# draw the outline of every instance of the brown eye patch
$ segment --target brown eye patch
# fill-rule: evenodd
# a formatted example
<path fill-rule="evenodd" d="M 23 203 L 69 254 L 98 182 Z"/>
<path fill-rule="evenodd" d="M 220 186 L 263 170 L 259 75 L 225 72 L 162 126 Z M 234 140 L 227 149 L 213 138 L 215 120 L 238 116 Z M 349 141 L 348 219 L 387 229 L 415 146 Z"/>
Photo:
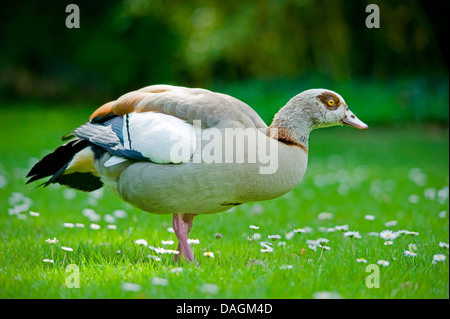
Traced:
<path fill-rule="evenodd" d="M 328 109 L 332 110 L 336 110 L 340 105 L 340 101 L 339 97 L 335 94 L 331 92 L 322 92 L 318 97 L 319 99 Z"/>

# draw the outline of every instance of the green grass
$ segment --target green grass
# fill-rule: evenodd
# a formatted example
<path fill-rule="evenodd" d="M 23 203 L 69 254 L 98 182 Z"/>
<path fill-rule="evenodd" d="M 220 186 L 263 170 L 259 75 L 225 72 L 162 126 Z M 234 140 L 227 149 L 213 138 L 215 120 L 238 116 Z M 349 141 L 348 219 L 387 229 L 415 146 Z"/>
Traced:
<path fill-rule="evenodd" d="M 312 298 L 315 293 L 325 291 L 337 293 L 343 298 L 449 298 L 449 281 L 448 250 L 438 246 L 439 242 L 449 242 L 448 195 L 449 173 L 448 128 L 419 125 L 380 127 L 374 126 L 367 132 L 346 128 L 333 128 L 316 131 L 311 134 L 309 165 L 305 178 L 292 192 L 272 201 L 242 205 L 229 212 L 196 217 L 190 237 L 200 239 L 200 244 L 193 246 L 199 265 L 172 262 L 172 256 L 160 255 L 160 262 L 146 258 L 152 251 L 136 245 L 133 241 L 143 238 L 152 246 L 161 246 L 161 240 L 176 239 L 174 234 L 167 231 L 171 224 L 171 216 L 160 216 L 148 214 L 126 204 L 106 190 L 100 199 L 79 191 L 73 199 L 63 197 L 66 188 L 57 186 L 34 189 L 35 185 L 24 185 L 26 173 L 34 162 L 60 143 L 59 137 L 89 117 L 89 109 L 65 106 L 55 109 L 27 105 L 14 110 L 3 110 L 0 125 L 0 298 Z M 107 229 L 105 219 L 95 222 L 102 227 L 98 230 L 89 229 L 90 220 L 81 213 L 86 208 L 91 208 L 102 217 L 118 209 L 126 210 L 128 217 L 115 220 L 116 230 Z M 257 225 L 263 241 L 268 241 L 267 235 L 278 234 L 283 237 L 275 243 L 273 253 L 262 253 L 259 242 L 246 240 L 253 233 L 249 225 Z M 404 229 L 419 232 L 419 236 L 408 235 L 395 239 L 393 245 L 385 247 L 383 239 L 367 235 L 384 229 L 400 230 Z M 380 267 L 380 288 L 366 288 L 367 273 L 365 269 L 368 264 L 376 264 L 381 258 L 390 261 L 389 267 Z M 20 215 L 9 215 L 7 210 L 14 206 L 8 200 L 15 191 L 32 200 L 31 207 Z M 66 288 L 66 267 L 74 263 L 80 268 L 80 288 Z M 320 230 L 344 224 L 359 232 L 363 238 L 351 240 L 340 232 L 324 232 Z M 308 248 L 306 239 L 328 238 L 331 251 L 314 251 Z M 296 227 L 312 227 L 312 233 L 297 233 L 290 241 L 284 237 Z M 405 257 L 403 253 L 411 242 L 417 245 L 417 258 Z M 441 199 L 430 199 L 423 196 L 426 189 L 441 190 Z M 432 265 L 433 254 L 446 254 L 446 261 Z M 140 291 L 126 291 L 124 283 L 140 284 Z M 64 228 L 65 222 L 85 224 L 85 228 Z M 164 286 L 154 284 L 154 277 L 168 279 L 168 284 Z M 333 213 L 333 219 L 318 219 L 321 212 Z M 59 242 L 53 247 L 44 241 L 57 236 Z M 218 292 L 206 290 L 204 284 L 216 284 Z M 214 252 L 215 258 L 203 257 L 205 250 Z M 43 258 L 52 258 L 52 247 L 54 264 L 43 263 Z M 385 223 L 396 219 L 397 225 L 386 228 Z M 221 232 L 225 236 L 218 241 L 212 234 Z M 364 218 L 368 213 L 377 217 L 372 222 Z M 170 271 L 178 266 L 184 268 L 179 274 Z M 41 213 L 39 217 L 29 216 L 29 210 Z M 367 258 L 367 264 L 357 263 L 359 257 Z M 65 253 L 61 246 L 71 247 L 74 251 Z M 419 185 L 410 179 L 415 172 Z M 443 211 L 448 212 L 444 218 L 438 216 Z M 281 241 L 286 242 L 285 247 L 276 245 Z M 292 269 L 280 269 L 289 264 Z"/>

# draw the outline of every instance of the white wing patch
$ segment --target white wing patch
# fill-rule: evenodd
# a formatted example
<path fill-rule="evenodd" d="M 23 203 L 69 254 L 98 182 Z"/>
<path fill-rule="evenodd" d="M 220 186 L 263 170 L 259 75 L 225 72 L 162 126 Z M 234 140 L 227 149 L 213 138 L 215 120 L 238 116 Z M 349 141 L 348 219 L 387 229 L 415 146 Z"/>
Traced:
<path fill-rule="evenodd" d="M 109 158 L 104 164 L 105 167 L 110 167 L 121 163 L 126 161 L 127 159 L 121 157 L 115 156 L 113 156 Z"/>
<path fill-rule="evenodd" d="M 125 148 L 138 151 L 153 162 L 158 163 L 184 163 L 189 162 L 196 149 L 197 141 L 194 126 L 176 117 L 161 113 L 147 112 L 137 113 L 133 112 L 124 116 L 123 127 L 123 135 Z"/>

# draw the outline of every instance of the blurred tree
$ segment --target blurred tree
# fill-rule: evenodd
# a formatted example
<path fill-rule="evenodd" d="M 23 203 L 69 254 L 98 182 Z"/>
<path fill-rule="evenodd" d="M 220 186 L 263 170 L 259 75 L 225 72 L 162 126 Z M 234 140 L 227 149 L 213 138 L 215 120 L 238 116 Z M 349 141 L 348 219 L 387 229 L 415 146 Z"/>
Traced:
<path fill-rule="evenodd" d="M 337 82 L 342 82 L 352 78 L 389 78 L 393 76 L 433 74 L 448 77 L 448 50 L 444 43 L 447 24 L 448 1 L 377 0 L 381 14 L 381 28 L 368 30 L 365 25 L 365 6 L 373 1 L 295 0 L 226 1 L 218 0 L 171 1 L 151 0 L 49 1 L 23 0 L 19 2 L 3 1 L 0 5 L 0 95 L 4 98 L 39 97 L 57 99 L 80 96 L 92 98 L 95 103 L 130 90 L 154 83 L 172 83 L 197 86 L 210 86 L 216 81 L 239 81 L 244 79 L 297 78 L 314 73 Z M 70 3 L 77 3 L 81 13 L 81 29 L 67 29 L 64 24 L 67 14 L 64 8 Z"/>

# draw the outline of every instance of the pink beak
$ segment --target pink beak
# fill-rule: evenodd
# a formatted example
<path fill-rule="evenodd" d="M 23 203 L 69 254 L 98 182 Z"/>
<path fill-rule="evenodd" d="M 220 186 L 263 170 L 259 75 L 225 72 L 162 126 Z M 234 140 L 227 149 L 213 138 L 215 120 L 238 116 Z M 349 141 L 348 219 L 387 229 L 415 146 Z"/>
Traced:
<path fill-rule="evenodd" d="M 342 123 L 347 125 L 355 127 L 359 129 L 367 130 L 369 126 L 360 120 L 347 108 L 345 111 L 343 119 L 342 118 Z"/>

